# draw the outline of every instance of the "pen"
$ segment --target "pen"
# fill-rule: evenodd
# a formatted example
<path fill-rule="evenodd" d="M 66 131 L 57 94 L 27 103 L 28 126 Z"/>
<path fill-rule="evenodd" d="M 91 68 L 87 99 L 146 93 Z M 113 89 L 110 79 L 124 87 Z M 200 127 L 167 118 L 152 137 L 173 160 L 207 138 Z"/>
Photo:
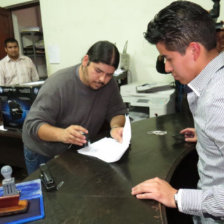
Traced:
<path fill-rule="evenodd" d="M 181 133 L 173 135 L 171 136 L 174 137 L 183 136 L 183 134 L 179 134 Z"/>
<path fill-rule="evenodd" d="M 61 188 L 64 183 L 64 181 L 62 181 L 57 185 L 56 189 L 59 190 Z"/>
<path fill-rule="evenodd" d="M 180 137 L 181 136 L 187 138 L 193 138 L 194 136 L 194 134 L 190 132 L 188 132 L 181 134 L 181 133 L 173 135 L 171 136 L 174 137 Z"/>
<path fill-rule="evenodd" d="M 90 146 L 91 143 L 89 139 L 88 138 L 88 134 L 87 134 L 83 132 L 80 133 L 86 137 L 86 142 L 87 143 L 83 144 L 83 148 L 84 147 Z M 70 144 L 68 147 L 69 150 L 71 148 L 73 144 Z"/>

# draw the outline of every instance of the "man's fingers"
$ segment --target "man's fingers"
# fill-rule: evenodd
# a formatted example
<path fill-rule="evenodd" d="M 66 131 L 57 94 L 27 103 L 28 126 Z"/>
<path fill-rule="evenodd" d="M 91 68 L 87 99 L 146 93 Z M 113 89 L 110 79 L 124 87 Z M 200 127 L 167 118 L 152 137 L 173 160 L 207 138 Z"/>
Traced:
<path fill-rule="evenodd" d="M 132 194 L 148 193 L 151 193 L 156 191 L 156 190 L 159 186 L 158 182 L 156 181 L 159 181 L 155 178 L 153 179 L 152 179 L 145 181 L 138 185 L 137 185 L 133 188 L 132 189 Z"/>
<path fill-rule="evenodd" d="M 138 194 L 137 193 L 136 198 L 141 199 L 155 199 L 153 198 L 151 193 L 144 193 L 142 194 Z"/>

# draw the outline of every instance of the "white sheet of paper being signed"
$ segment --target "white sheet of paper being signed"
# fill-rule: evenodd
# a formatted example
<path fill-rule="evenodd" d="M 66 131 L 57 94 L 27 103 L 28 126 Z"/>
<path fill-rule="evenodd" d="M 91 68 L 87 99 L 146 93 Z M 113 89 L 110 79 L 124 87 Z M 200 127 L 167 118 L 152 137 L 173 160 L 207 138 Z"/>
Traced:
<path fill-rule="evenodd" d="M 78 151 L 79 153 L 90 156 L 96 157 L 108 163 L 110 163 L 118 161 L 123 155 L 128 148 L 130 143 L 131 137 L 131 128 L 129 116 L 125 116 L 126 119 L 124 128 L 123 129 L 123 139 L 122 143 L 117 142 L 117 141 L 112 138 L 106 138 L 108 137 L 103 138 L 98 141 L 93 143 L 86 147 L 79 150 Z"/>

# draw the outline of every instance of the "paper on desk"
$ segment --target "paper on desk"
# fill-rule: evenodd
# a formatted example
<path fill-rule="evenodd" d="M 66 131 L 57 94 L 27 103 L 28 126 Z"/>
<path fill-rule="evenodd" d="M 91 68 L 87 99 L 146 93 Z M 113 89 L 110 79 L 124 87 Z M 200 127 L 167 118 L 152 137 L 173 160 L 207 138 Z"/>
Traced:
<path fill-rule="evenodd" d="M 6 128 L 5 130 L 3 125 L 0 125 L 0 130 L 3 131 L 7 131 L 7 130 Z"/>
<path fill-rule="evenodd" d="M 123 155 L 128 148 L 131 138 L 131 128 L 129 116 L 125 116 L 126 119 L 124 128 L 123 129 L 123 139 L 122 143 L 117 142 L 117 141 L 112 138 L 106 138 L 108 137 L 103 138 L 98 141 L 93 143 L 86 147 L 79 150 L 77 151 L 81 154 L 96 157 L 108 163 L 110 163 L 118 161 Z"/>

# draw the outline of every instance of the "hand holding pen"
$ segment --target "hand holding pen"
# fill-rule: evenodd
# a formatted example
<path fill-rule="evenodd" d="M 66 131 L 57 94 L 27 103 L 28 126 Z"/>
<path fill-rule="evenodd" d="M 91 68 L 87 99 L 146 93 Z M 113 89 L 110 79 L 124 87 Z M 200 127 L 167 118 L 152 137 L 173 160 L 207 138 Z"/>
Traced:
<path fill-rule="evenodd" d="M 87 142 L 86 137 L 84 134 L 88 134 L 88 130 L 82 127 L 83 126 L 75 125 L 70 125 L 70 126 L 64 129 L 63 130 L 61 137 L 62 138 L 62 142 L 69 144 L 73 144 L 81 146 Z"/>

